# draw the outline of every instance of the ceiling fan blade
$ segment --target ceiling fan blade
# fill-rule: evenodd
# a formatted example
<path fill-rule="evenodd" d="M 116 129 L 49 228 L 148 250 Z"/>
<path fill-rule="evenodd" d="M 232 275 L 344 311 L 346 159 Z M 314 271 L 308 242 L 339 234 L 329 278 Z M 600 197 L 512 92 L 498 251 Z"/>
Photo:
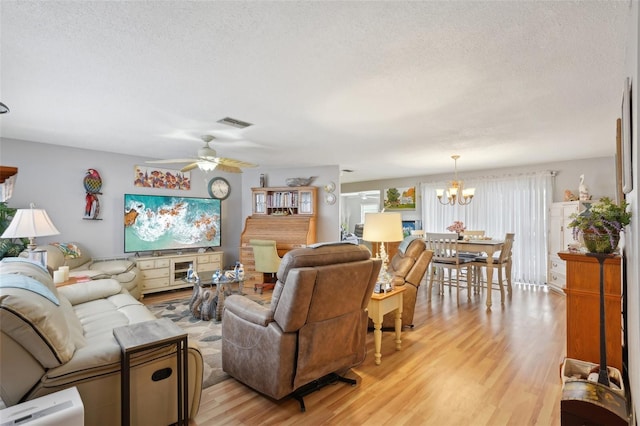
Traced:
<path fill-rule="evenodd" d="M 197 166 L 198 168 L 198 163 L 196 162 L 194 162 L 186 166 L 181 169 L 181 172 L 186 172 L 196 168 Z M 192 161 L 191 159 L 190 161 Z"/>
<path fill-rule="evenodd" d="M 235 168 L 244 167 L 257 167 L 257 164 L 250 163 L 241 161 L 239 160 L 221 157 L 220 157 L 215 160 L 216 163 L 228 166 L 237 167 Z"/>
<path fill-rule="evenodd" d="M 193 158 L 189 158 L 187 159 L 177 159 L 157 160 L 153 160 L 145 161 L 145 163 L 154 164 L 160 164 L 181 163 L 188 163 L 196 161 L 197 160 Z"/>
<path fill-rule="evenodd" d="M 220 171 L 234 173 L 242 173 L 242 171 L 239 167 L 231 166 L 223 164 L 218 163 L 215 169 Z"/>

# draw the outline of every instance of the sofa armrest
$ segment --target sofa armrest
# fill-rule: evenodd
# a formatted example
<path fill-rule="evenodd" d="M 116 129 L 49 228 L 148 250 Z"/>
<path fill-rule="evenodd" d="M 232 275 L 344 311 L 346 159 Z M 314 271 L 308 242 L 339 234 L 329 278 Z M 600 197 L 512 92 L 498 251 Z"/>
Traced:
<path fill-rule="evenodd" d="M 224 309 L 232 312 L 239 317 L 249 322 L 266 327 L 268 324 L 274 321 L 272 311 L 258 303 L 240 295 L 232 295 L 224 300 Z"/>
<path fill-rule="evenodd" d="M 94 280 L 86 282 L 82 282 L 68 285 L 57 288 L 58 292 L 67 298 L 72 305 L 76 305 L 94 300 L 106 298 L 126 291 L 121 286 L 117 280 L 111 279 L 104 279 L 100 280 Z"/>
<path fill-rule="evenodd" d="M 89 270 L 94 270 L 101 271 L 105 274 L 112 276 L 122 274 L 132 270 L 136 267 L 135 262 L 127 259 L 111 259 L 105 260 L 93 259 L 91 263 L 88 267 Z"/>

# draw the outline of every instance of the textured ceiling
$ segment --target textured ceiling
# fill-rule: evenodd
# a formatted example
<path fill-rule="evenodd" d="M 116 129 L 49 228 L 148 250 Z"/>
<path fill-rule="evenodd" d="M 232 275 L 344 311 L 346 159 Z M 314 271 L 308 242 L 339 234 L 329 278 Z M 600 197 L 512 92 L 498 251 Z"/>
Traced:
<path fill-rule="evenodd" d="M 389 2 L 232 2 L 0 1 L 1 46 L 0 100 L 12 109 L 0 122 L 3 137 L 144 156 L 153 159 L 193 157 L 200 146 L 199 135 L 211 133 L 222 139 L 214 145 L 220 155 L 257 163 L 265 167 L 337 165 L 356 172 L 343 175 L 343 182 L 451 172 L 451 154 L 461 154 L 457 167 L 462 171 L 613 155 L 615 151 L 615 120 L 619 115 L 624 75 L 623 70 L 630 1 Z M 243 131 L 215 122 L 227 116 L 255 123 Z"/>

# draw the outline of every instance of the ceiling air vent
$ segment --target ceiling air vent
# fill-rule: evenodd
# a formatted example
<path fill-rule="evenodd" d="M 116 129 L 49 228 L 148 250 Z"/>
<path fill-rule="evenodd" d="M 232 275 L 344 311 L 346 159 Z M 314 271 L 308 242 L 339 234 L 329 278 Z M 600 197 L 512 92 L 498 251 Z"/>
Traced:
<path fill-rule="evenodd" d="M 238 128 L 243 129 L 248 127 L 252 125 L 252 123 L 245 122 L 240 120 L 228 117 L 223 118 L 217 121 L 219 123 L 224 124 Z"/>

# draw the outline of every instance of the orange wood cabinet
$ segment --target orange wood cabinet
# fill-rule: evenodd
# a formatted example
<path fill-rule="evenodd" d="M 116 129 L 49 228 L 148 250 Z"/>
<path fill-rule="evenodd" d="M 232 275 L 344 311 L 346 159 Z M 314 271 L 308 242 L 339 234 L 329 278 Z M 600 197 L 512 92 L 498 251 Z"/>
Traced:
<path fill-rule="evenodd" d="M 245 288 L 252 287 L 256 284 L 263 283 L 263 274 L 255 271 L 255 262 L 252 248 L 249 243 L 251 239 L 275 240 L 278 253 L 280 257 L 292 249 L 305 246 L 316 242 L 316 216 L 294 215 L 281 216 L 275 215 L 254 215 L 246 218 L 244 230 L 241 235 L 240 248 L 240 260 L 245 270 Z"/>
<path fill-rule="evenodd" d="M 600 362 L 600 266 L 597 259 L 581 253 L 560 252 L 558 256 L 566 262 L 566 315 L 567 357 L 596 363 Z M 618 369 L 622 370 L 622 327 L 621 304 L 621 263 L 620 256 L 605 259 L 604 268 L 605 308 L 607 364 Z"/>

